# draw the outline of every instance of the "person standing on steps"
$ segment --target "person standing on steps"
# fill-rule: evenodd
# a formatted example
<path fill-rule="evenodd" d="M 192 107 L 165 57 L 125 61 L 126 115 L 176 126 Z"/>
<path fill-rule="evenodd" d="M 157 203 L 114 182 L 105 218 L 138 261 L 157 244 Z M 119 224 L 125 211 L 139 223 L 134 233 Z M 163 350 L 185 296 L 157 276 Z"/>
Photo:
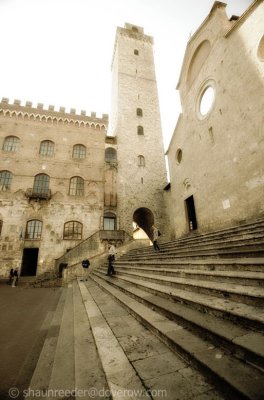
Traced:
<path fill-rule="evenodd" d="M 110 275 L 115 275 L 116 273 L 114 269 L 113 263 L 114 259 L 115 261 L 116 249 L 114 244 L 110 244 L 109 248 L 108 257 L 108 267 L 107 274 L 105 275 L 112 276 Z"/>
<path fill-rule="evenodd" d="M 159 237 L 160 233 L 156 226 L 154 225 L 152 226 L 153 236 L 153 245 L 154 251 L 160 251 L 160 249 L 157 241 L 158 239 L 158 235 Z"/>
<path fill-rule="evenodd" d="M 83 273 L 83 279 L 82 277 L 81 281 L 85 281 L 86 280 L 87 282 L 88 276 L 88 269 L 90 265 L 90 261 L 87 259 L 86 259 L 82 261 Z"/>

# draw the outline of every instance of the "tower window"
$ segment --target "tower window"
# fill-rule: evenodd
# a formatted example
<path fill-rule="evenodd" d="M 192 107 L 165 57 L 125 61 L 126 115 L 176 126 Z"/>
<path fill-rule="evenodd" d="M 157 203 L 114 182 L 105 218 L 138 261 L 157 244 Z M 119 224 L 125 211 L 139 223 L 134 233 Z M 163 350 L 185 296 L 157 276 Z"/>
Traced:
<path fill-rule="evenodd" d="M 116 228 L 116 218 L 115 214 L 109 212 L 104 214 L 104 230 L 115 230 Z"/>
<path fill-rule="evenodd" d="M 86 157 L 86 147 L 84 145 L 78 144 L 76 145 L 74 145 L 73 149 L 72 158 L 75 159 L 85 159 Z"/>
<path fill-rule="evenodd" d="M 11 152 L 15 152 L 17 151 L 19 146 L 20 140 L 18 137 L 13 136 L 9 136 L 5 138 L 3 146 L 3 150 L 6 151 Z"/>
<path fill-rule="evenodd" d="M 145 166 L 145 159 L 143 155 L 139 155 L 138 158 L 138 166 Z"/>
<path fill-rule="evenodd" d="M 34 180 L 33 193 L 40 194 L 48 194 L 49 190 L 49 181 L 50 179 L 48 175 L 44 174 L 38 174 L 40 175 L 36 175 Z"/>
<path fill-rule="evenodd" d="M 70 181 L 69 194 L 75 196 L 84 196 L 84 182 L 83 178 L 79 177 L 72 177 Z"/>
<path fill-rule="evenodd" d="M 117 153 L 115 149 L 111 147 L 108 147 L 105 151 L 105 161 L 108 162 L 116 162 L 117 160 Z"/>
<path fill-rule="evenodd" d="M 136 115 L 142 117 L 143 116 L 143 112 L 141 108 L 137 108 L 136 113 L 138 114 Z"/>
<path fill-rule="evenodd" d="M 144 135 L 144 128 L 142 126 L 138 126 L 137 129 L 138 136 L 139 135 Z"/>
<path fill-rule="evenodd" d="M 132 31 L 137 32 L 138 32 L 138 28 L 134 26 L 132 26 Z"/>
<path fill-rule="evenodd" d="M 3 221 L 1 220 L 0 220 L 0 237 L 2 232 Z"/>
<path fill-rule="evenodd" d="M 134 55 L 139 55 L 139 51 L 136 49 L 134 49 Z"/>
<path fill-rule="evenodd" d="M 32 221 L 28 221 L 26 228 L 25 239 L 39 239 L 41 238 L 42 228 L 42 222 L 38 220 L 30 220 Z"/>
<path fill-rule="evenodd" d="M 82 239 L 82 229 L 83 227 L 81 223 L 77 221 L 69 221 L 64 224 L 63 240 L 64 239 Z"/>
<path fill-rule="evenodd" d="M 43 156 L 53 156 L 54 154 L 54 144 L 53 142 L 49 140 L 46 140 L 41 142 L 40 147 L 39 154 Z"/>
<path fill-rule="evenodd" d="M 5 191 L 10 189 L 11 185 L 12 177 L 12 173 L 8 171 L 0 171 L 0 190 Z"/>

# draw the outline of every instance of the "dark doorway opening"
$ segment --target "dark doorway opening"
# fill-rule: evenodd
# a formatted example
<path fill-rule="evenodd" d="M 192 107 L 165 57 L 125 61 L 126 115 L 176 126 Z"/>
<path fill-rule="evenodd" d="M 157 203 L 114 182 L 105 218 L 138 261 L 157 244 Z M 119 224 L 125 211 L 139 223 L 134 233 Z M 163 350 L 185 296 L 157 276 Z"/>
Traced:
<path fill-rule="evenodd" d="M 21 276 L 35 276 L 36 274 L 37 269 L 38 255 L 39 249 L 37 248 L 25 248 L 23 251 L 22 265 L 21 268 Z"/>
<path fill-rule="evenodd" d="M 151 228 L 154 223 L 154 216 L 152 212 L 147 208 L 143 208 L 140 208 L 135 211 L 133 216 L 133 220 L 140 228 L 144 230 L 144 231 L 148 236 L 152 241 L 152 239 L 153 233 Z"/>
<path fill-rule="evenodd" d="M 195 209 L 194 200 L 193 196 L 191 196 L 185 200 L 186 205 L 188 222 L 190 231 L 198 229 L 197 228 L 197 223 Z"/>

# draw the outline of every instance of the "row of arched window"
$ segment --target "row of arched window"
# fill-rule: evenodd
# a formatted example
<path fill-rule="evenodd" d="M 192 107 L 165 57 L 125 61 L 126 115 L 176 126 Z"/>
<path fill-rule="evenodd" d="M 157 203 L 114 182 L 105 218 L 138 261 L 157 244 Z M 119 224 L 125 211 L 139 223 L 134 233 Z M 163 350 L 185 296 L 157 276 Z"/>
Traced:
<path fill-rule="evenodd" d="M 41 194 L 48 193 L 49 189 L 50 179 L 49 175 L 45 174 L 37 174 L 34 178 L 33 193 L 37 194 Z M 85 182 L 83 178 L 79 176 L 75 176 L 70 178 L 69 187 L 69 195 L 78 196 L 84 196 L 84 182 Z M 4 191 L 6 190 L 10 190 L 12 182 L 13 176 L 12 172 L 3 169 L 0 173 L 0 190 Z M 143 167 L 145 166 L 145 159 L 143 155 L 138 155 L 138 166 Z"/>
<path fill-rule="evenodd" d="M 41 239 L 43 223 L 41 220 L 34 219 L 28 221 L 26 225 L 26 229 L 24 235 L 21 231 L 20 239 L 33 240 L 39 240 Z M 80 240 L 82 239 L 83 228 L 83 224 L 77 221 L 69 221 L 64 224 L 63 233 L 63 239 Z M 116 216 L 111 213 L 105 213 L 104 217 L 104 221 L 103 230 L 116 230 Z M 3 222 L 4 221 L 0 220 L 0 237 L 2 230 Z"/>
<path fill-rule="evenodd" d="M 15 152 L 19 150 L 20 144 L 20 138 L 13 136 L 9 136 L 4 139 L 2 150 L 8 152 Z M 55 143 L 50 140 L 45 140 L 40 143 L 39 153 L 41 156 L 52 157 L 55 155 Z M 74 159 L 86 159 L 86 146 L 81 144 L 77 144 L 73 146 L 72 157 Z M 117 153 L 115 149 L 109 146 L 105 151 L 105 161 L 117 161 Z"/>
<path fill-rule="evenodd" d="M 46 174 L 39 174 L 34 177 L 33 192 L 35 194 L 47 194 L 49 191 L 50 177 Z M 77 176 L 70 178 L 69 189 L 69 195 L 78 196 L 84 196 L 84 178 Z M 0 190 L 4 191 L 10 189 L 12 181 L 13 175 L 10 171 L 0 171 Z"/>

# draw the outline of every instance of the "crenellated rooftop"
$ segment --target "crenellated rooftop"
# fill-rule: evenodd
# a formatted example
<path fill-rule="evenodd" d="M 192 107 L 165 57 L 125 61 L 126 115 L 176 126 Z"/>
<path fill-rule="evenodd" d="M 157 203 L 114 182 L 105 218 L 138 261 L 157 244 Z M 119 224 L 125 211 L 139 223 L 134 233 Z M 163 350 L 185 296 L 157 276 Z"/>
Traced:
<path fill-rule="evenodd" d="M 50 105 L 45 109 L 43 103 L 38 103 L 36 107 L 33 107 L 32 102 L 26 101 L 24 105 L 21 104 L 21 100 L 15 99 L 13 103 L 10 103 L 8 98 L 3 97 L 0 103 L 0 114 L 11 117 L 26 119 L 45 122 L 56 123 L 68 124 L 73 123 L 80 126 L 98 126 L 107 129 L 108 125 L 108 114 L 104 114 L 100 117 L 96 115 L 96 112 L 91 112 L 90 115 L 86 115 L 86 110 L 81 110 L 80 114 L 77 113 L 75 108 L 71 108 L 68 113 L 65 107 L 60 107 L 59 111 L 55 111 L 55 105 Z"/>

